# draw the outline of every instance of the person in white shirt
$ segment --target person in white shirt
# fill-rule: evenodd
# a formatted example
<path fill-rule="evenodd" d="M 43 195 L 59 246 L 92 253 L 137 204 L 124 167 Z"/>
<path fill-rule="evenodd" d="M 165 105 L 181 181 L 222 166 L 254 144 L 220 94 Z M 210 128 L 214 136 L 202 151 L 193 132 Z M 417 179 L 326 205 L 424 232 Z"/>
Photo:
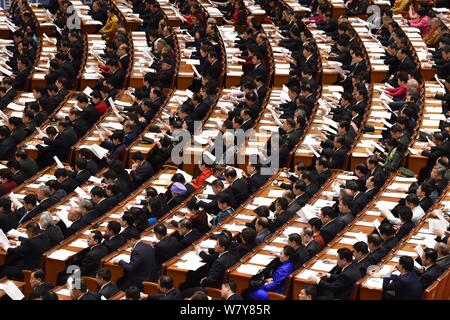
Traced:
<path fill-rule="evenodd" d="M 420 201 L 417 196 L 416 194 L 408 194 L 405 199 L 405 206 L 411 209 L 413 214 L 412 221 L 416 225 L 420 220 L 425 214 L 425 213 L 421 206 L 420 205 Z M 381 211 L 382 215 L 388 219 L 390 223 L 399 225 L 401 222 L 400 218 L 395 218 L 391 212 L 391 211 L 384 209 L 382 210 Z"/>

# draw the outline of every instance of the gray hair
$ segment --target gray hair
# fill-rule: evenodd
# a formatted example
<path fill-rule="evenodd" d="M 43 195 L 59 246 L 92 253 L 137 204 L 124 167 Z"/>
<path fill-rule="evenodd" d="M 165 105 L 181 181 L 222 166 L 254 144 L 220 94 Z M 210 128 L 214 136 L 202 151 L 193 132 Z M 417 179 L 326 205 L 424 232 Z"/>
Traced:
<path fill-rule="evenodd" d="M 40 187 L 39 185 L 39 189 L 45 196 L 50 197 L 52 193 L 51 194 L 51 190 L 49 186 L 45 185 L 41 185 Z"/>
<path fill-rule="evenodd" d="M 87 199 L 81 199 L 79 207 L 85 209 L 88 211 L 93 209 L 93 204 L 91 200 Z"/>
<path fill-rule="evenodd" d="M 53 225 L 53 220 L 51 215 L 48 211 L 44 211 L 40 216 L 39 224 L 41 227 L 41 228 L 45 230 L 46 229 L 50 226 Z"/>
<path fill-rule="evenodd" d="M 449 248 L 446 243 L 441 242 L 437 242 L 435 245 L 434 249 L 442 256 L 445 256 L 449 254 Z"/>

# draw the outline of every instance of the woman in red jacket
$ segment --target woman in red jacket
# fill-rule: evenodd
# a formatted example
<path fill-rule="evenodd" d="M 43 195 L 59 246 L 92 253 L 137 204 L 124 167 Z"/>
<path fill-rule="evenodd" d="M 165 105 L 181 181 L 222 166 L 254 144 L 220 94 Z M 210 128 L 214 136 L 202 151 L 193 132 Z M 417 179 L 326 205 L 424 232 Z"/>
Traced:
<path fill-rule="evenodd" d="M 190 184 L 194 187 L 195 191 L 196 190 L 204 185 L 207 179 L 213 174 L 213 170 L 211 166 L 206 164 L 202 162 L 198 166 L 201 172 L 196 178 L 192 180 Z"/>
<path fill-rule="evenodd" d="M 401 101 L 405 100 L 406 94 L 408 87 L 407 83 L 408 81 L 408 76 L 406 72 L 400 72 L 398 76 L 398 83 L 399 87 L 393 88 L 389 88 L 385 89 L 385 93 L 389 96 Z"/>
<path fill-rule="evenodd" d="M 12 179 L 12 171 L 8 168 L 3 168 L 5 169 L 0 169 L 0 196 L 6 195 L 7 194 L 13 190 L 17 185 L 17 183 L 13 180 Z"/>
<path fill-rule="evenodd" d="M 98 116 L 102 116 L 106 111 L 108 108 L 108 106 L 105 101 L 103 101 L 101 93 L 97 90 L 94 90 L 91 94 L 92 101 L 95 106 L 96 111 L 98 115 Z"/>
<path fill-rule="evenodd" d="M 241 0 L 239 0 L 239 1 L 235 3 L 235 8 L 234 12 L 232 16 L 232 22 L 234 26 L 241 25 L 245 25 L 246 23 L 247 15 L 247 11 L 244 2 Z"/>

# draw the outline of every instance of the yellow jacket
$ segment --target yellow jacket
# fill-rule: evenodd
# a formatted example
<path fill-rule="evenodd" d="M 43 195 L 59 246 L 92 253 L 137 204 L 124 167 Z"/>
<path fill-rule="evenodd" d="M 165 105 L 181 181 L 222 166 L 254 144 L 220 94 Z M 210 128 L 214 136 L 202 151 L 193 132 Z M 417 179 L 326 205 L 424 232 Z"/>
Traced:
<path fill-rule="evenodd" d="M 400 13 L 404 11 L 408 11 L 408 7 L 409 7 L 411 1 L 409 0 L 396 0 L 393 7 L 392 6 L 392 11 L 395 13 Z"/>
<path fill-rule="evenodd" d="M 118 28 L 118 25 L 119 21 L 117 16 L 116 15 L 112 15 L 114 16 L 109 17 L 104 27 L 100 29 L 100 33 L 104 34 L 106 39 L 108 40 L 112 38 L 114 38 L 116 32 Z"/>
<path fill-rule="evenodd" d="M 429 35 L 423 39 L 426 44 L 429 45 L 435 45 L 441 36 L 442 34 L 440 28 L 438 28 L 433 31 L 431 31 Z"/>

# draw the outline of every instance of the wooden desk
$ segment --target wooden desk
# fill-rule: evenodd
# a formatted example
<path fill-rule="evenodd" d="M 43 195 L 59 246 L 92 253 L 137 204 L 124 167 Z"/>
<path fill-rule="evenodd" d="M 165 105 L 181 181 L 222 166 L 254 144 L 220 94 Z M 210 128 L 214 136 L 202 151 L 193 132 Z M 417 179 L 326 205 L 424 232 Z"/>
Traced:
<path fill-rule="evenodd" d="M 256 202 L 261 201 L 261 197 L 270 198 L 270 203 L 277 198 L 271 190 L 275 187 L 271 186 L 274 179 L 280 175 L 276 174 L 262 187 L 243 204 L 228 217 L 198 240 L 192 245 L 181 252 L 177 256 L 166 262 L 166 274 L 170 276 L 174 279 L 174 285 L 178 286 L 185 281 L 189 272 L 197 270 L 196 266 L 189 266 L 190 257 L 185 255 L 192 254 L 194 246 L 197 245 L 204 249 L 213 248 L 216 241 L 210 239 L 211 234 L 215 234 L 219 233 L 224 229 L 228 230 L 235 236 L 245 228 L 245 223 L 249 221 L 250 217 L 252 220 L 254 216 L 253 210 L 258 206 Z M 248 218 L 245 216 L 251 216 Z"/>
<path fill-rule="evenodd" d="M 145 199 L 145 189 L 149 187 L 153 187 L 161 193 L 165 191 L 171 182 L 171 176 L 177 172 L 174 168 L 167 168 L 159 174 L 154 176 L 150 181 L 137 191 L 136 190 L 135 195 L 128 197 L 129 201 L 125 202 L 123 206 L 128 207 L 133 206 L 134 203 L 140 203 L 141 199 Z M 174 227 L 171 223 L 172 220 L 179 221 L 184 218 L 187 211 L 186 204 L 193 196 L 197 196 L 209 192 L 210 188 L 204 187 L 198 190 L 179 205 L 158 220 L 158 224 L 164 224 L 167 229 L 167 234 L 171 234 L 176 231 Z M 132 244 L 128 243 L 118 250 L 105 257 L 102 261 L 104 266 L 111 270 L 113 282 L 122 277 L 124 273 L 123 270 L 119 264 L 114 262 L 115 258 L 120 255 L 131 256 Z M 156 224 L 151 226 L 141 234 L 141 240 L 152 245 L 158 241 L 153 229 Z M 123 208 L 119 210 L 111 212 L 123 212 Z"/>
<path fill-rule="evenodd" d="M 329 267 L 330 271 L 335 264 L 338 249 L 344 247 L 351 249 L 353 244 L 360 240 L 359 239 L 373 232 L 375 228 L 373 224 L 377 219 L 379 223 L 384 219 L 377 205 L 381 201 L 387 201 L 392 207 L 396 205 L 399 197 L 406 197 L 408 188 L 415 180 L 415 178 L 403 178 L 398 176 L 394 176 L 389 180 L 374 199 L 367 205 L 365 210 L 358 215 L 347 227 L 340 231 L 336 238 L 320 251 L 320 252 L 292 277 L 292 299 L 298 299 L 298 295 L 302 288 L 307 285 L 313 284 L 310 276 L 315 275 L 319 272 L 328 272 L 329 270 L 325 270 L 321 263 L 326 259 L 330 260 Z"/>
<path fill-rule="evenodd" d="M 425 102 L 424 107 L 422 110 L 422 115 L 420 119 L 420 123 L 418 129 L 419 132 L 423 132 L 432 135 L 435 131 L 440 131 L 439 126 L 439 119 L 444 120 L 445 116 L 443 113 L 442 104 L 441 100 L 434 99 L 435 94 L 444 92 L 443 88 L 436 82 L 427 81 L 425 84 L 425 96 L 424 98 Z M 418 174 L 420 170 L 426 166 L 428 158 L 421 155 L 422 150 L 429 146 L 428 142 L 420 141 L 417 136 L 410 149 L 409 148 L 408 167 L 417 174 Z"/>
<path fill-rule="evenodd" d="M 24 282 L 16 281 L 12 280 L 8 280 L 5 276 L 5 278 L 0 279 L 0 284 L 5 284 L 9 281 L 12 281 L 23 293 L 26 283 Z M 7 296 L 7 294 L 2 290 L 0 290 L 0 300 Z"/>

